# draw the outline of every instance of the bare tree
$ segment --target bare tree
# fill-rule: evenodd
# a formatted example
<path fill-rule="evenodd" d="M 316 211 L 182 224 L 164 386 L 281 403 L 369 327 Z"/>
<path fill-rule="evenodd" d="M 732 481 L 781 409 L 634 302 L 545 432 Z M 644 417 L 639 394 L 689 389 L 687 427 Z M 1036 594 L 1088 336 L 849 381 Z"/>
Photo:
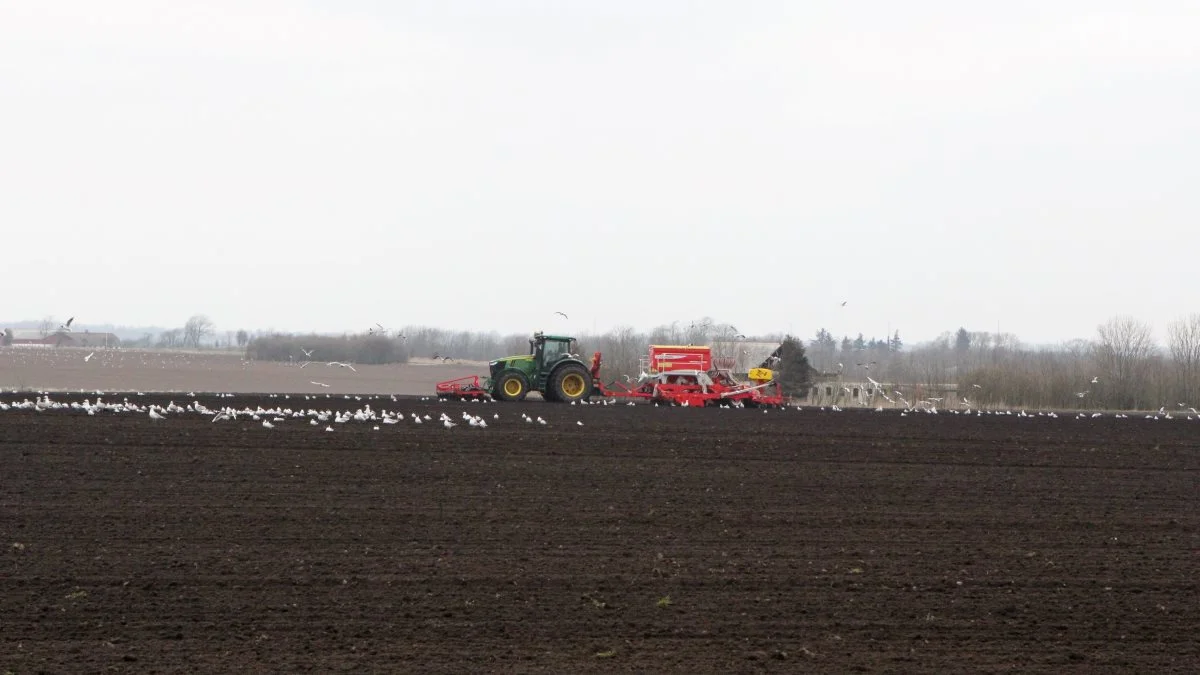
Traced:
<path fill-rule="evenodd" d="M 1093 346 L 1093 358 L 1100 372 L 1097 376 L 1104 385 L 1102 392 L 1088 392 L 1093 398 L 1109 406 L 1124 409 L 1136 409 L 1146 402 L 1146 376 L 1150 358 L 1155 350 L 1150 326 L 1128 316 L 1117 316 L 1098 326 L 1098 340 Z"/>
<path fill-rule="evenodd" d="M 1191 406 L 1200 405 L 1200 313 L 1194 313 L 1170 323 L 1168 327 L 1168 347 L 1176 374 L 1177 398 Z"/>
<path fill-rule="evenodd" d="M 206 315 L 194 315 L 188 319 L 183 328 L 183 346 L 193 348 L 199 348 L 203 340 L 214 332 L 214 324 Z"/>
<path fill-rule="evenodd" d="M 164 331 L 158 336 L 157 346 L 165 348 L 175 348 L 181 346 L 181 329 L 176 328 Z"/>

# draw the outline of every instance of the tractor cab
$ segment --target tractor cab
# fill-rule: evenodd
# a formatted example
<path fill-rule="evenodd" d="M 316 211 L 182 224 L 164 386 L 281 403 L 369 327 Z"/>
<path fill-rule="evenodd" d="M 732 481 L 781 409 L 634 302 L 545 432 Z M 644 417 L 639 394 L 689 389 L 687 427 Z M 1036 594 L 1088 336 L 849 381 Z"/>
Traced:
<path fill-rule="evenodd" d="M 530 353 L 533 357 L 538 371 L 542 371 L 565 356 L 573 355 L 572 350 L 577 342 L 574 338 L 562 336 L 548 336 L 541 333 L 535 333 L 533 339 L 530 340 Z"/>

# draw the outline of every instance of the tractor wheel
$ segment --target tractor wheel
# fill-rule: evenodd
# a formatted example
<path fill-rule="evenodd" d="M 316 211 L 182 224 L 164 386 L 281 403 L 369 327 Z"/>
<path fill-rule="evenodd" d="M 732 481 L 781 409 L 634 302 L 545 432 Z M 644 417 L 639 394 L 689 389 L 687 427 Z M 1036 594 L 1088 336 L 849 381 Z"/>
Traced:
<path fill-rule="evenodd" d="M 584 367 L 576 364 L 562 366 L 554 372 L 551 379 L 549 389 L 554 400 L 561 402 L 570 403 L 581 400 L 585 400 L 590 396 L 593 386 L 591 375 Z"/>
<path fill-rule="evenodd" d="M 510 402 L 523 400 L 526 396 L 529 390 L 529 384 L 526 377 L 522 374 L 518 372 L 511 372 L 501 375 L 495 385 L 493 394 L 496 399 Z"/>

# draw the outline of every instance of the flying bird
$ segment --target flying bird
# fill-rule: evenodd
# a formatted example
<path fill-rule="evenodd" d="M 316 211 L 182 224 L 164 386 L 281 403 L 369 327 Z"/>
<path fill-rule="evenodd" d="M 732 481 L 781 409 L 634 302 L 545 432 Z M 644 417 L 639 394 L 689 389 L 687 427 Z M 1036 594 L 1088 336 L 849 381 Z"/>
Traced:
<path fill-rule="evenodd" d="M 322 387 L 328 388 L 330 385 L 327 384 L 314 381 L 310 381 L 310 385 L 311 384 Z"/>
<path fill-rule="evenodd" d="M 84 361 L 87 362 L 94 356 L 94 352 L 90 353 L 84 357 Z"/>
<path fill-rule="evenodd" d="M 347 363 L 333 361 L 326 364 L 329 366 L 338 366 L 343 368 L 347 368 L 355 372 L 357 372 L 355 368 L 351 365 Z"/>
<path fill-rule="evenodd" d="M 1098 376 L 1094 376 L 1091 381 L 1091 383 L 1099 383 L 1099 379 Z"/>
<path fill-rule="evenodd" d="M 566 314 L 560 311 L 556 311 L 555 314 L 557 314 L 561 316 L 565 319 L 566 319 L 570 318 Z"/>
<path fill-rule="evenodd" d="M 845 307 L 848 301 L 842 301 L 841 304 L 841 306 Z"/>
<path fill-rule="evenodd" d="M 312 354 L 314 350 L 307 350 L 303 348 L 301 348 L 301 350 L 307 358 L 311 359 L 312 358 Z"/>

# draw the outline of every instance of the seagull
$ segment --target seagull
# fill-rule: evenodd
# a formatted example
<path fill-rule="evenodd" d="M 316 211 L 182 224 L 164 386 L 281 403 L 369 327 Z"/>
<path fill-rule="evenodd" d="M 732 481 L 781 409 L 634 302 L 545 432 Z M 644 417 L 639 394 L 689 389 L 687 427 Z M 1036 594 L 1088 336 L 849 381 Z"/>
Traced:
<path fill-rule="evenodd" d="M 155 420 L 159 420 L 166 418 L 151 407 L 149 414 L 150 419 Z"/>
<path fill-rule="evenodd" d="M 94 356 L 94 352 L 90 352 L 87 356 L 84 357 L 84 361 L 87 362 Z"/>
<path fill-rule="evenodd" d="M 842 301 L 841 304 L 841 306 L 845 307 L 848 301 Z"/>
<path fill-rule="evenodd" d="M 1091 383 L 1099 383 L 1099 379 L 1098 376 L 1094 376 L 1091 381 Z"/>
<path fill-rule="evenodd" d="M 303 348 L 301 348 L 301 350 L 307 358 L 311 359 L 312 358 L 312 354 L 314 350 L 307 350 Z"/>
<path fill-rule="evenodd" d="M 743 334 L 739 334 L 734 336 L 735 339 L 747 339 L 747 337 Z"/>
<path fill-rule="evenodd" d="M 269 429 L 274 428 L 274 425 L 268 420 L 263 420 L 262 426 L 265 428 Z"/>
<path fill-rule="evenodd" d="M 327 384 L 314 381 L 310 381 L 310 385 L 311 384 L 322 387 L 328 388 L 330 385 Z"/>
<path fill-rule="evenodd" d="M 346 363 L 338 362 L 335 361 L 327 363 L 328 366 L 338 366 L 344 368 L 348 368 L 353 371 L 357 372 L 355 368 L 351 365 Z"/>
<path fill-rule="evenodd" d="M 568 315 L 560 311 L 556 311 L 555 314 L 557 314 L 561 316 L 565 319 L 568 319 Z"/>

